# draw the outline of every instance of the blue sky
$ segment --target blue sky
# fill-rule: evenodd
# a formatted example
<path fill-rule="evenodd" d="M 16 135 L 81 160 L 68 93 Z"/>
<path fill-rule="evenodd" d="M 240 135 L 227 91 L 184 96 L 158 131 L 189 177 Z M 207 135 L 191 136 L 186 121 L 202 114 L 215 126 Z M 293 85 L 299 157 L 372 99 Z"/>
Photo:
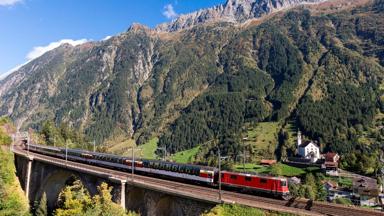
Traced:
<path fill-rule="evenodd" d="M 225 0 L 0 0 L 0 77 L 13 68 L 24 63 L 40 54 L 51 47 L 57 46 L 58 43 L 53 43 L 66 39 L 71 43 L 81 42 L 85 40 L 100 40 L 108 36 L 113 35 L 126 31 L 131 24 L 135 22 L 154 27 L 160 23 L 169 21 L 174 18 L 179 14 L 191 12 L 201 8 L 205 8 L 225 2 Z"/>

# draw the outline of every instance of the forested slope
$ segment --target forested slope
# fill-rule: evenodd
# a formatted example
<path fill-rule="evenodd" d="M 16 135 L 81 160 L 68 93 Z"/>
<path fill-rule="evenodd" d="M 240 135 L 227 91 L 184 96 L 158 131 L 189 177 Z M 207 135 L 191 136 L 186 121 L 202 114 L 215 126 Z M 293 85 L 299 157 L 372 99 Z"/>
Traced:
<path fill-rule="evenodd" d="M 64 45 L 34 60 L 4 80 L 0 81 L 0 114 L 8 115 L 23 129 L 30 127 L 40 130 L 45 120 L 54 120 L 57 126 L 63 123 L 85 134 L 84 142 L 94 140 L 101 145 L 115 137 L 130 138 L 141 144 L 155 137 L 159 137 L 159 146 L 165 146 L 172 153 L 192 148 L 218 138 L 224 155 L 236 155 L 241 151 L 240 144 L 246 126 L 265 121 L 275 122 L 279 130 L 283 130 L 287 122 L 291 122 L 309 138 L 318 140 L 324 148 L 342 153 L 367 146 L 376 147 L 383 139 L 384 133 L 382 128 L 384 103 L 383 93 L 384 33 L 383 0 L 331 0 L 316 5 L 302 5 L 266 15 L 259 19 L 238 23 L 218 21 L 199 24 L 173 32 L 158 31 L 136 24 L 124 32 L 105 41 L 87 43 L 75 47 Z M 292 146 L 286 146 L 292 153 Z"/>
<path fill-rule="evenodd" d="M 313 13 L 309 10 L 294 10 L 273 18 L 257 26 L 252 26 L 238 32 L 231 42 L 219 54 L 224 73 L 218 76 L 212 85 L 186 108 L 172 126 L 169 133 L 161 137 L 159 145 L 165 145 L 173 152 L 193 147 L 209 140 L 218 134 L 226 134 L 232 137 L 223 148 L 229 148 L 229 153 L 238 153 L 235 144 L 241 142 L 235 140 L 245 122 L 276 121 L 295 120 L 300 128 L 310 137 L 318 140 L 329 149 L 340 152 L 347 152 L 359 145 L 358 136 L 365 131 L 374 130 L 376 118 L 383 110 L 383 75 L 384 15 L 381 8 L 382 3 L 326 15 Z M 375 142 L 379 143 L 383 137 L 380 131 Z"/>

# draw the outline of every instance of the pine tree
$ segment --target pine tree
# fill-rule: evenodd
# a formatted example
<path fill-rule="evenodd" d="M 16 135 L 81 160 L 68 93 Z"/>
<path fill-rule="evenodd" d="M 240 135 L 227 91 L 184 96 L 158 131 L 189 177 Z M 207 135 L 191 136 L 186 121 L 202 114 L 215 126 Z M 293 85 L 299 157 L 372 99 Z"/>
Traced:
<path fill-rule="evenodd" d="M 44 192 L 42 197 L 36 209 L 35 215 L 38 216 L 46 216 L 48 215 L 47 206 L 47 197 L 45 192 Z"/>

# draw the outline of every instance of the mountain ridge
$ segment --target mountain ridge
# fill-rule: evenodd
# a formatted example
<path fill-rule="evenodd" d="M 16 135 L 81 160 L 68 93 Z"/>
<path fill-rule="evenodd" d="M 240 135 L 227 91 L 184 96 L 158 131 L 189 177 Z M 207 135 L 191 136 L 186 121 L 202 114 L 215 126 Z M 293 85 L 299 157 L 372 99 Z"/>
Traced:
<path fill-rule="evenodd" d="M 261 17 L 280 10 L 286 9 L 303 4 L 308 4 L 321 3 L 328 0 L 228 0 L 226 3 L 209 8 L 186 14 L 181 15 L 171 22 L 158 25 L 154 30 L 171 32 L 193 27 L 193 26 L 204 23 L 213 22 L 221 22 L 242 23 L 248 20 Z"/>

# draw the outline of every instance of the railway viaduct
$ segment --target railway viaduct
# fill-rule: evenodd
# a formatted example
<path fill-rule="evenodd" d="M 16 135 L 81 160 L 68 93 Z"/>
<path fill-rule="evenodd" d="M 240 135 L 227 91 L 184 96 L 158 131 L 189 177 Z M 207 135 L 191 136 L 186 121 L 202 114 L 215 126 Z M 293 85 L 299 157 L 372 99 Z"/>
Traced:
<path fill-rule="evenodd" d="M 142 182 L 142 178 L 136 175 L 133 181 L 131 174 L 121 175 L 120 173 L 106 172 L 102 169 L 90 169 L 86 166 L 82 166 L 70 161 L 62 163 L 59 159 L 47 158 L 39 156 L 35 154 L 23 152 L 14 148 L 15 158 L 16 173 L 25 192 L 30 202 L 31 206 L 42 197 L 45 192 L 47 196 L 47 204 L 49 212 L 55 208 L 57 204 L 60 191 L 73 179 L 79 179 L 92 196 L 97 193 L 97 186 L 104 182 L 113 187 L 112 194 L 113 202 L 120 203 L 123 208 L 139 212 L 143 215 L 199 215 L 206 210 L 213 207 L 219 200 L 186 196 L 176 191 L 170 191 L 160 187 Z"/>
<path fill-rule="evenodd" d="M 43 193 L 47 194 L 48 209 L 53 210 L 56 205 L 60 191 L 64 188 L 69 181 L 74 178 L 80 180 L 92 196 L 97 192 L 97 186 L 104 182 L 113 187 L 112 193 L 113 201 L 120 204 L 124 208 L 138 212 L 142 215 L 153 216 L 157 216 L 168 215 L 173 216 L 186 215 L 191 216 L 198 215 L 219 203 L 236 203 L 267 210 L 288 213 L 296 215 L 336 215 L 349 216 L 352 214 L 357 216 L 376 215 L 384 215 L 383 212 L 349 206 L 345 206 L 327 203 L 298 199 L 286 201 L 227 191 L 222 191 L 220 201 L 217 189 L 160 179 L 152 177 L 137 175 L 131 175 L 130 173 L 74 162 L 26 151 L 18 146 L 11 145 L 11 150 L 15 155 L 15 162 L 17 175 L 32 207 L 35 201 L 39 201 Z"/>

